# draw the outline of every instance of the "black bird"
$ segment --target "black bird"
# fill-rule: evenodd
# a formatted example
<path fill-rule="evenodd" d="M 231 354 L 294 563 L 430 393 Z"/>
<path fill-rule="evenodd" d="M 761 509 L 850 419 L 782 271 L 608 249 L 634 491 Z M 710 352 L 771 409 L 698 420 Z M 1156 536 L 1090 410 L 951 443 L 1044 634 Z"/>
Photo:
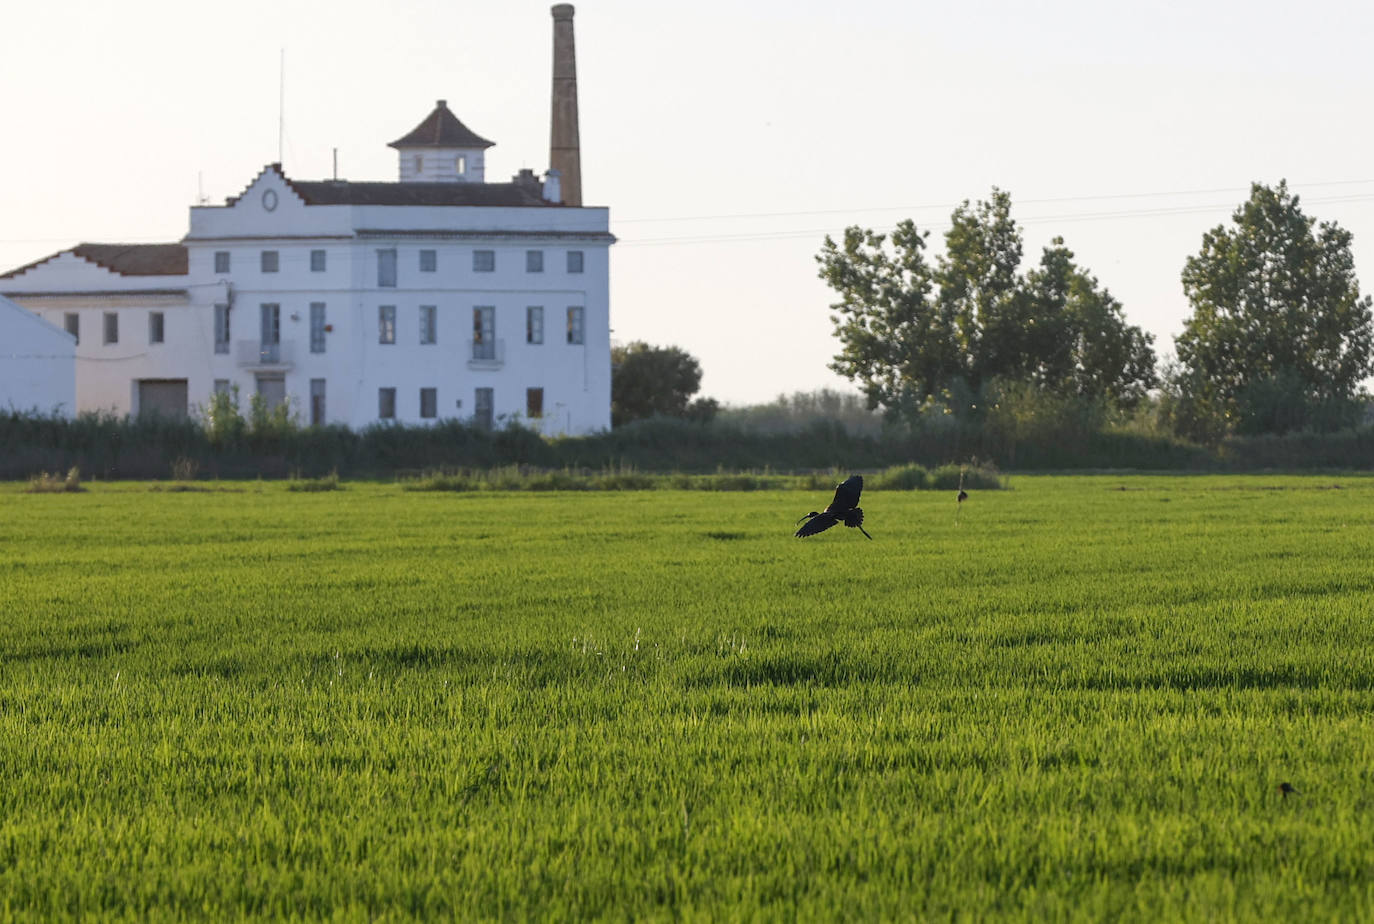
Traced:
<path fill-rule="evenodd" d="M 807 537 L 823 531 L 842 521 L 847 527 L 858 528 L 868 539 L 873 539 L 863 528 L 863 511 L 858 505 L 863 483 L 862 475 L 854 475 L 837 486 L 833 500 L 822 513 L 813 511 L 802 518 L 806 522 L 795 533 L 795 537 Z"/>
<path fill-rule="evenodd" d="M 1295 789 L 1290 782 L 1282 782 L 1277 787 L 1283 798 L 1286 799 L 1290 794 L 1295 795 L 1302 795 L 1299 791 Z"/>
<path fill-rule="evenodd" d="M 961 488 L 958 491 L 956 498 L 956 502 L 960 504 L 965 501 L 968 497 L 967 492 Z"/>

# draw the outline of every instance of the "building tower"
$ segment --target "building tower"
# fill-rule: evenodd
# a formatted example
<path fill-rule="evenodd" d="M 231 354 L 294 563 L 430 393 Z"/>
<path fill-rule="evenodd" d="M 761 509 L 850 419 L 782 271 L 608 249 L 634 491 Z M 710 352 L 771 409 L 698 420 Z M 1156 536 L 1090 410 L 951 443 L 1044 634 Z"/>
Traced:
<path fill-rule="evenodd" d="M 470 131 L 447 107 L 446 100 L 439 99 L 435 108 L 413 131 L 388 145 L 398 150 L 399 157 L 399 179 L 403 182 L 484 182 L 484 151 L 495 144 Z"/>

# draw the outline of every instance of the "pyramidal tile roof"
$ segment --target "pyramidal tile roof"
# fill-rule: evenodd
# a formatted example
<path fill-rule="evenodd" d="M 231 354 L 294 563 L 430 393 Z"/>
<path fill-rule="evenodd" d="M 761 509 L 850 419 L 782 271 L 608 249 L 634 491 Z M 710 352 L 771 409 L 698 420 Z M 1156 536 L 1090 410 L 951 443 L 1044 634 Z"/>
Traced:
<path fill-rule="evenodd" d="M 459 148 L 488 148 L 496 144 L 479 136 L 466 127 L 447 107 L 446 100 L 441 99 L 436 102 L 436 108 L 409 134 L 388 145 L 394 148 L 432 147 Z"/>

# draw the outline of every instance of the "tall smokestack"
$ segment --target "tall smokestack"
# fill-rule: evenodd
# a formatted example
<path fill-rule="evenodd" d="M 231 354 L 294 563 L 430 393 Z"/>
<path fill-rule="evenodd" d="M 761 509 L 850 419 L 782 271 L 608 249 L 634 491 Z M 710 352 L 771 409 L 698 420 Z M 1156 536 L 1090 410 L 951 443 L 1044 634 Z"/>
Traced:
<path fill-rule="evenodd" d="M 551 11 L 554 22 L 551 112 L 551 143 L 550 166 L 561 174 L 562 203 L 569 206 L 582 206 L 579 129 L 573 19 L 574 9 L 572 4 L 562 3 L 552 6 Z"/>

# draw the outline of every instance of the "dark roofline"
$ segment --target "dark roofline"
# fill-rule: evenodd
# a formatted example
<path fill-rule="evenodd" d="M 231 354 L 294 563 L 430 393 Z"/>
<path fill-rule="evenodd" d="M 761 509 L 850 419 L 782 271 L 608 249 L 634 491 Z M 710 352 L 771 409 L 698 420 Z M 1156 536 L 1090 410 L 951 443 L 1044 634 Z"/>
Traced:
<path fill-rule="evenodd" d="M 0 275 L 0 279 L 16 278 L 21 275 L 68 252 L 68 250 L 63 250 L 11 270 Z"/>
<path fill-rule="evenodd" d="M 553 203 L 543 198 L 541 186 L 521 183 L 415 182 L 408 181 L 295 181 L 293 189 L 306 205 L 494 207 L 562 208 L 561 203 Z"/>
<path fill-rule="evenodd" d="M 72 249 L 73 254 L 122 276 L 186 276 L 189 270 L 188 250 L 184 244 L 178 242 L 151 244 L 113 244 L 83 243 Z"/>
<path fill-rule="evenodd" d="M 225 206 L 234 206 L 267 172 L 275 173 L 304 206 L 350 205 L 567 208 L 560 202 L 552 202 L 543 198 L 541 184 L 530 175 L 529 179 L 518 178 L 509 183 L 483 183 L 452 181 L 415 182 L 403 181 L 294 180 L 284 174 L 279 163 L 272 163 L 265 166 L 238 195 L 226 199 Z"/>
<path fill-rule="evenodd" d="M 0 294 L 11 299 L 70 298 L 93 297 L 101 298 L 132 297 L 146 298 L 152 296 L 180 296 L 189 298 L 190 292 L 188 288 L 165 288 L 164 289 L 86 290 L 36 291 L 22 291 L 0 290 Z"/>
<path fill-rule="evenodd" d="M 446 100 L 441 99 L 436 102 L 436 108 L 411 132 L 397 141 L 391 142 L 388 146 L 399 149 L 418 148 L 476 148 L 483 149 L 494 146 L 495 142 L 485 139 L 468 129 L 447 107 Z"/>
<path fill-rule="evenodd" d="M 189 267 L 187 247 L 180 243 L 131 244 L 116 243 L 111 244 L 83 242 L 0 275 L 0 279 L 16 278 L 67 253 L 121 276 L 135 277 L 188 275 Z"/>

